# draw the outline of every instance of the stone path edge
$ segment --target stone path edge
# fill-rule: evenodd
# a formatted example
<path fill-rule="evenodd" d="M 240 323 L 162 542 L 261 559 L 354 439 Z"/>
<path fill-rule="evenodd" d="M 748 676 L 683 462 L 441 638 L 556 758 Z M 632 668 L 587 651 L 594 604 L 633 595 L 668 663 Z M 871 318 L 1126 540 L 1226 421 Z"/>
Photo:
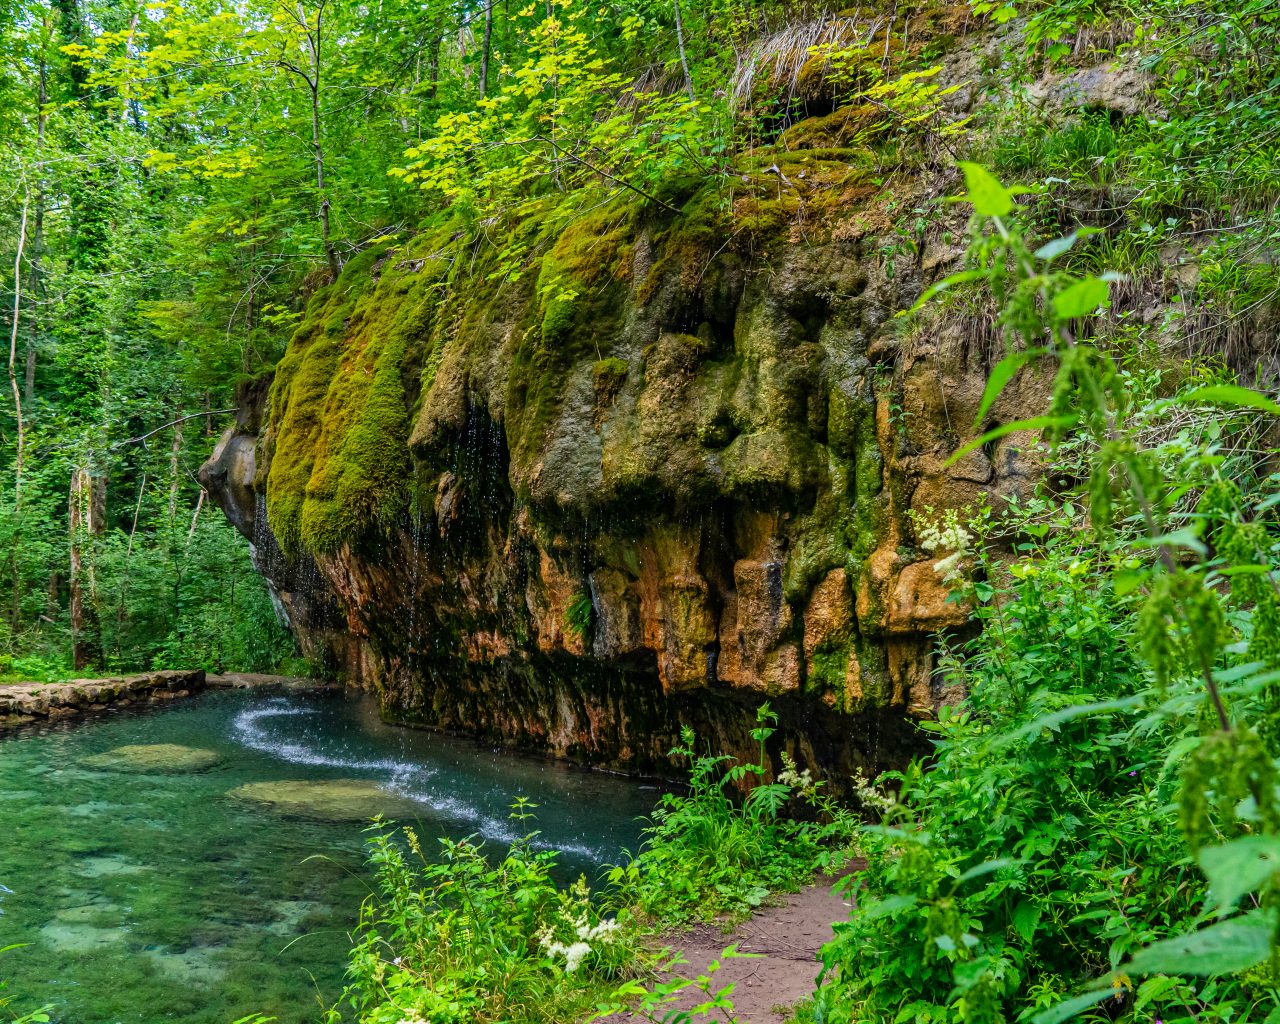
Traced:
<path fill-rule="evenodd" d="M 172 670 L 97 679 L 80 679 L 54 683 L 24 683 L 0 685 L 0 729 L 18 726 L 41 720 L 59 719 L 84 712 L 104 710 L 110 706 L 160 702 L 190 695 L 206 688 L 206 672 L 199 670 Z"/>

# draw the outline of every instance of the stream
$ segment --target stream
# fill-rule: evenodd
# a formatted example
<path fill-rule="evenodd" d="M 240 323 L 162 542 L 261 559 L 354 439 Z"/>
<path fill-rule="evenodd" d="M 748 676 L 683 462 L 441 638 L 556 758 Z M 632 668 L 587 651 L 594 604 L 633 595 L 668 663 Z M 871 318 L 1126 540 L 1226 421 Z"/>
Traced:
<path fill-rule="evenodd" d="M 0 956 L 0 975 L 17 1011 L 48 1004 L 58 1024 L 225 1024 L 258 1011 L 286 1024 L 312 1022 L 341 995 L 349 933 L 373 878 L 362 854 L 367 816 L 386 808 L 402 820 L 413 818 L 428 850 L 435 836 L 478 836 L 499 856 L 520 831 L 507 817 L 512 800 L 524 796 L 537 805 L 538 842 L 561 851 L 560 869 L 567 880 L 584 871 L 594 883 L 600 867 L 636 846 L 642 817 L 656 802 L 655 789 L 630 780 L 381 723 L 372 699 L 340 692 L 280 696 L 242 691 L 209 693 L 159 709 L 110 711 L 71 725 L 0 736 L 0 945 L 28 944 Z M 160 744 L 196 748 L 216 764 L 185 773 L 132 764 L 120 771 L 109 752 L 121 747 Z M 310 800 L 317 783 L 355 780 L 332 807 L 259 802 L 249 795 Z"/>

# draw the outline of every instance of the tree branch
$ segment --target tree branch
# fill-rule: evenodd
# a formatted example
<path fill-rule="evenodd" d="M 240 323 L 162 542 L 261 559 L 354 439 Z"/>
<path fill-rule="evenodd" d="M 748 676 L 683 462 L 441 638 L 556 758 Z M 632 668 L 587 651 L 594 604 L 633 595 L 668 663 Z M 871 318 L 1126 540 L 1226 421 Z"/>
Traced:
<path fill-rule="evenodd" d="M 113 451 L 132 444 L 144 442 L 148 438 L 168 428 L 187 421 L 204 417 L 239 411 L 236 407 L 205 411 L 197 413 L 186 415 L 170 421 L 142 435 L 119 442 L 111 447 Z"/>

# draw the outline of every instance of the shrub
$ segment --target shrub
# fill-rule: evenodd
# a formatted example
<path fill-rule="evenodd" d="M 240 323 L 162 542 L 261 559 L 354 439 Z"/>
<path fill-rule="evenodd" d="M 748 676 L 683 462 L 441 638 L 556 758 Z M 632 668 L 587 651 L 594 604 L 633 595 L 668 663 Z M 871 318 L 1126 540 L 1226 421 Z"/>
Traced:
<path fill-rule="evenodd" d="M 492 865 L 481 847 L 470 840 L 440 839 L 440 861 L 428 861 L 412 828 L 396 832 L 375 824 L 369 844 L 379 889 L 363 906 L 344 999 L 362 1024 L 402 1024 L 407 1021 L 454 1024 L 525 1020 L 553 1022 L 580 1020 L 609 994 L 623 977 L 643 968 L 650 956 L 639 946 L 638 931 L 626 913 L 607 918 L 593 901 L 585 879 L 564 890 L 553 881 L 556 853 L 535 848 L 536 831 L 517 839 L 503 858 Z M 531 816 L 532 805 L 520 800 L 513 816 L 522 822 Z"/>
<path fill-rule="evenodd" d="M 639 853 L 624 866 L 613 867 L 608 877 L 619 888 L 622 899 L 659 923 L 672 924 L 694 918 L 709 920 L 721 914 L 743 915 L 760 906 L 771 893 L 794 892 L 817 872 L 837 869 L 851 857 L 858 823 L 851 813 L 824 795 L 807 770 L 798 773 L 789 759 L 775 782 L 765 782 L 765 744 L 776 716 L 766 704 L 759 710 L 753 736 L 761 746 L 757 764 L 739 764 L 729 756 L 697 754 L 693 732 L 687 726 L 671 756 L 684 759 L 689 767 L 688 793 L 663 795 Z M 791 805 L 807 809 L 812 820 L 797 820 L 782 813 Z"/>

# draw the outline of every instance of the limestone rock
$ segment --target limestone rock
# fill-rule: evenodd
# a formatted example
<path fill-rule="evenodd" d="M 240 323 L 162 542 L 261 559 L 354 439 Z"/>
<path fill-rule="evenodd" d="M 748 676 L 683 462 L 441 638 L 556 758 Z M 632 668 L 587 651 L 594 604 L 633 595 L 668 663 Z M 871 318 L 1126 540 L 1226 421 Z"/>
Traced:
<path fill-rule="evenodd" d="M 206 771 L 219 763 L 223 756 L 215 751 L 167 743 L 165 744 L 127 745 L 80 759 L 80 764 L 90 768 L 137 774 L 170 774 Z"/>
<path fill-rule="evenodd" d="M 898 575 L 888 612 L 887 626 L 890 634 L 931 632 L 962 625 L 968 621 L 970 609 L 967 605 L 950 600 L 951 588 L 933 568 L 936 558 L 906 565 Z"/>
<path fill-rule="evenodd" d="M 379 815 L 394 819 L 415 819 L 422 816 L 425 808 L 416 802 L 388 791 L 372 781 L 354 779 L 350 780 L 289 780 L 248 783 L 230 791 L 231 798 L 257 805 L 282 814 L 328 821 L 367 821 Z"/>

